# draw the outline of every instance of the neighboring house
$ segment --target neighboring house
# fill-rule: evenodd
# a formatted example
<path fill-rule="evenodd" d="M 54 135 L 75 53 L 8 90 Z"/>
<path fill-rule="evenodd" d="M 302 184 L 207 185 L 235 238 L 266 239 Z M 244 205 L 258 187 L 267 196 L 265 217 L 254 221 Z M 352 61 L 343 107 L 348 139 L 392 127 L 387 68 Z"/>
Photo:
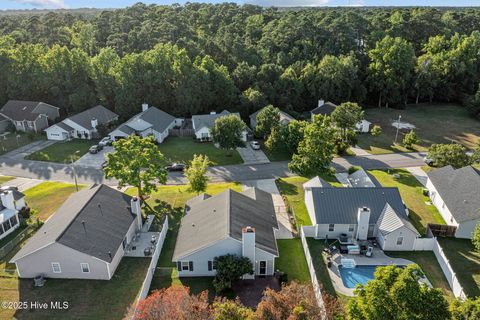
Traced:
<path fill-rule="evenodd" d="M 177 265 L 178 272 L 180 277 L 204 276 L 214 276 L 216 272 L 214 261 L 215 257 L 230 254 L 248 257 L 254 266 L 254 275 L 243 276 L 246 278 L 252 278 L 256 275 L 273 275 L 275 268 L 275 259 L 278 255 L 278 250 L 274 232 L 279 229 L 271 194 L 256 188 L 250 188 L 240 193 L 229 189 L 215 196 L 203 194 L 187 201 L 184 215 L 181 222 L 173 256 L 173 260 Z"/>
<path fill-rule="evenodd" d="M 150 107 L 145 102 L 142 106 L 142 112 L 134 116 L 129 120 L 118 127 L 113 131 L 108 134 L 114 141 L 119 139 L 126 138 L 131 135 L 136 134 L 145 137 L 153 135 L 158 143 L 162 143 L 169 134 L 169 130 L 177 126 L 181 126 L 183 119 L 177 118 L 155 107 Z"/>
<path fill-rule="evenodd" d="M 141 227 L 142 223 L 140 201 L 135 197 L 129 196 L 104 184 L 74 193 L 45 223 L 35 234 L 17 253 L 10 262 L 16 264 L 18 275 L 22 278 L 32 278 L 39 275 L 52 278 L 91 279 L 106 280 L 111 279 L 124 254 L 124 250 Z"/>
<path fill-rule="evenodd" d="M 0 122 L 3 122 L 5 117 L 11 122 L 17 131 L 30 132 L 38 133 L 49 126 L 49 122 L 55 121 L 60 116 L 59 112 L 59 108 L 42 102 L 11 100 L 9 100 L 0 110 L 0 115 L 4 118 L 0 118 Z M 9 127 L 4 125 L 5 123 L 0 124 L 0 128 L 5 130 Z"/>
<path fill-rule="evenodd" d="M 0 198 L 1 202 L 0 211 L 0 239 L 4 238 L 7 236 L 19 227 L 19 221 L 18 212 L 25 207 L 25 195 L 17 190 L 15 187 L 2 187 L 0 190 Z"/>
<path fill-rule="evenodd" d="M 346 173 L 339 173 L 335 174 L 338 180 L 343 186 L 348 187 L 368 187 L 372 188 L 377 187 L 382 187 L 375 178 L 366 172 L 363 168 L 360 168 L 354 172 L 350 174 Z"/>
<path fill-rule="evenodd" d="M 214 126 L 215 120 L 223 116 L 229 115 L 231 114 L 228 110 L 224 110 L 220 113 L 212 112 L 210 114 L 202 115 L 192 115 L 192 123 L 195 134 L 196 139 L 204 141 L 209 141 L 212 139 L 210 129 Z M 242 134 L 242 141 L 247 142 L 247 137 L 248 131 L 244 130 Z M 232 113 L 235 114 L 240 118 L 240 113 Z"/>
<path fill-rule="evenodd" d="M 475 227 L 480 221 L 480 171 L 471 166 L 467 166 L 459 169 L 455 169 L 451 166 L 447 166 L 427 172 L 428 178 L 426 186 L 429 191 L 429 195 L 434 205 L 439 211 L 446 223 L 457 227 L 455 237 L 460 238 L 471 239 L 472 233 Z"/>
<path fill-rule="evenodd" d="M 280 121 L 279 123 L 284 125 L 295 119 L 290 115 L 286 113 L 286 112 L 280 111 Z M 263 108 L 250 115 L 250 127 L 254 130 L 257 124 L 257 117 L 258 113 L 264 109 L 266 108 Z"/>
<path fill-rule="evenodd" d="M 313 116 L 316 115 L 320 114 L 324 116 L 330 116 L 336 108 L 338 106 L 330 101 L 326 102 L 323 100 L 319 100 L 318 105 L 315 109 L 311 110 L 311 119 L 313 119 Z M 371 122 L 367 121 L 368 120 L 363 119 L 355 125 L 357 131 L 361 132 L 362 133 L 367 133 L 371 130 L 370 129 Z"/>
<path fill-rule="evenodd" d="M 97 125 L 105 125 L 117 120 L 118 119 L 118 115 L 103 106 L 99 105 L 67 118 L 45 129 L 45 131 L 49 140 L 66 140 L 72 138 L 89 139 L 96 138 L 100 138 L 97 129 Z"/>
<path fill-rule="evenodd" d="M 315 239 L 337 239 L 345 235 L 349 238 L 359 240 L 376 239 L 382 250 L 401 251 L 408 251 L 413 250 L 415 241 L 420 235 L 413 225 L 408 221 L 408 211 L 402 200 L 397 188 L 385 188 L 381 187 L 371 188 L 367 187 L 355 188 L 334 188 L 318 177 L 304 184 L 305 196 L 305 203 L 312 223 L 315 227 Z"/>

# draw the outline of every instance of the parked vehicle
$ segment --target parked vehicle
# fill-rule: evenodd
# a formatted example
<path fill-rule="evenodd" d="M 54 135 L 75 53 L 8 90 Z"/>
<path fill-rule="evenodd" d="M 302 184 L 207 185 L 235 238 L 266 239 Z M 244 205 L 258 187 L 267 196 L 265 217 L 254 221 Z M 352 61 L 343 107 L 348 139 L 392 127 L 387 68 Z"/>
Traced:
<path fill-rule="evenodd" d="M 104 148 L 100 145 L 94 145 L 89 148 L 89 153 L 94 154 L 95 154 L 102 150 Z"/>
<path fill-rule="evenodd" d="M 432 166 L 434 163 L 433 159 L 429 158 L 426 156 L 425 156 L 423 160 L 424 160 L 424 161 L 427 165 Z"/>
<path fill-rule="evenodd" d="M 111 146 L 113 142 L 110 137 L 104 137 L 99 143 L 100 146 Z"/>
<path fill-rule="evenodd" d="M 181 163 L 174 163 L 166 167 L 166 170 L 171 172 L 176 171 L 184 171 L 186 169 L 186 165 Z"/>
<path fill-rule="evenodd" d="M 251 141 L 250 144 L 253 150 L 260 150 L 260 148 L 261 148 L 259 143 L 257 142 L 259 141 Z"/>

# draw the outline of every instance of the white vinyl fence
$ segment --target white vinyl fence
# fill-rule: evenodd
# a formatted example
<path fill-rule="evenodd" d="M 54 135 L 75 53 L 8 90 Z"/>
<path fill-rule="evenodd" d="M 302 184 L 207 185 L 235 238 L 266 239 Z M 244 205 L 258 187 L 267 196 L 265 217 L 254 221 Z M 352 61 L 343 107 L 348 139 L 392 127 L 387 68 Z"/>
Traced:
<path fill-rule="evenodd" d="M 155 250 L 153 255 L 148 269 L 147 274 L 142 284 L 142 286 L 137 302 L 141 300 L 146 298 L 150 289 L 151 282 L 154 274 L 159 257 L 162 250 L 163 245 L 168 229 L 168 216 L 166 216 L 156 245 Z"/>
<path fill-rule="evenodd" d="M 300 227 L 300 236 L 305 255 L 313 287 L 317 302 L 321 310 L 322 319 L 326 319 L 326 312 L 323 299 L 322 297 L 321 288 L 318 282 L 312 258 L 311 257 L 307 241 L 304 232 L 304 227 Z"/>
<path fill-rule="evenodd" d="M 435 238 L 417 238 L 414 243 L 413 250 L 414 251 L 432 251 L 436 240 Z"/>
<path fill-rule="evenodd" d="M 465 300 L 466 296 L 464 291 L 453 269 L 449 263 L 449 261 L 444 252 L 442 248 L 438 242 L 436 238 L 434 240 L 433 251 L 448 282 L 456 298 L 463 300 Z"/>

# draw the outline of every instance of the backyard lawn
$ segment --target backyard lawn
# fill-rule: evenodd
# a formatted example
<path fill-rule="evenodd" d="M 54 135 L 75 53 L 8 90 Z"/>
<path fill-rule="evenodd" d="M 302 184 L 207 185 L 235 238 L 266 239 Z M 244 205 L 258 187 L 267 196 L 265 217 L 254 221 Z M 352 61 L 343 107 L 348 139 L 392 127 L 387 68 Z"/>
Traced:
<path fill-rule="evenodd" d="M 208 156 L 213 165 L 222 165 L 239 164 L 243 163 L 242 159 L 237 151 L 233 150 L 230 156 L 227 156 L 225 151 L 216 147 L 210 142 L 203 143 L 197 142 L 192 138 L 168 137 L 164 142 L 158 145 L 160 150 L 166 158 L 168 162 L 176 162 L 187 163 L 192 159 L 195 154 L 203 154 Z"/>
<path fill-rule="evenodd" d="M 293 209 L 298 225 L 298 229 L 302 225 L 308 226 L 312 224 L 305 205 L 304 200 L 304 195 L 303 184 L 309 180 L 309 179 L 303 177 L 296 176 L 292 177 L 282 178 L 277 180 L 277 185 L 281 194 L 287 198 L 288 203 Z M 323 175 L 322 178 L 337 188 L 343 186 L 336 180 L 334 176 Z"/>
<path fill-rule="evenodd" d="M 383 187 L 397 187 L 399 190 L 403 200 L 409 209 L 409 218 L 418 231 L 423 235 L 426 233 L 426 227 L 428 223 L 441 224 L 445 224 L 445 222 L 440 214 L 434 205 L 427 205 L 426 202 L 430 201 L 428 196 L 423 195 L 423 185 L 411 174 L 407 171 L 402 169 L 391 169 L 387 170 L 373 170 L 369 171 L 380 183 Z M 396 179 L 392 176 L 397 173 L 400 177 Z"/>
<path fill-rule="evenodd" d="M 277 242 L 279 253 L 279 258 L 276 258 L 275 263 L 275 269 L 286 273 L 289 281 L 294 281 L 302 283 L 310 283 L 310 276 L 302 245 L 301 241 L 298 237 L 294 239 L 289 239 L 277 240 Z"/>
<path fill-rule="evenodd" d="M 338 296 L 334 288 L 330 277 L 328 271 L 326 264 L 323 258 L 322 252 L 325 247 L 325 241 L 321 240 L 316 240 L 313 238 L 306 238 L 307 242 L 312 259 L 315 271 L 319 284 L 323 286 L 324 290 L 329 294 L 335 297 Z"/>
<path fill-rule="evenodd" d="M 98 140 L 87 140 L 75 139 L 75 140 L 63 142 L 58 142 L 50 146 L 38 151 L 33 153 L 25 158 L 31 160 L 54 162 L 67 164 L 77 160 L 85 154 L 87 153 L 90 147 L 98 143 Z"/>
<path fill-rule="evenodd" d="M 76 191 L 75 185 L 66 183 L 54 182 L 44 182 L 23 192 L 25 193 L 28 206 L 33 209 L 38 211 L 38 218 L 43 221 L 44 221 L 59 208 L 70 195 Z M 80 184 L 80 188 L 85 187 Z"/>
<path fill-rule="evenodd" d="M 375 154 L 398 152 L 403 152 L 407 151 L 404 147 L 399 145 L 393 146 L 393 142 L 395 138 L 396 128 L 391 125 L 393 121 L 397 120 L 400 114 L 402 117 L 401 121 L 410 123 L 416 126 L 415 132 L 421 140 L 420 144 L 413 147 L 417 151 L 425 151 L 432 143 L 450 143 L 454 141 L 462 144 L 472 149 L 480 138 L 480 122 L 469 116 L 466 109 L 456 105 L 448 104 L 423 104 L 421 105 L 410 105 L 404 110 L 380 108 L 365 109 L 365 118 L 374 124 L 382 126 L 382 133 L 379 137 L 374 137 L 369 134 L 362 134 L 358 135 L 358 145 L 369 152 Z M 409 130 L 400 130 L 397 142 L 401 144 L 404 136 Z"/>
<path fill-rule="evenodd" d="M 452 302 L 455 298 L 447 280 L 444 275 L 442 270 L 436 258 L 434 253 L 431 251 L 403 252 L 397 251 L 384 252 L 389 256 L 395 258 L 401 258 L 409 260 L 418 264 L 427 277 L 431 283 L 433 287 L 438 288 L 442 291 L 446 299 Z"/>
<path fill-rule="evenodd" d="M 48 302 L 53 301 L 68 302 L 68 310 L 23 310 L 19 311 L 4 309 L 0 309 L 0 319 L 41 319 L 65 319 L 74 314 L 76 319 L 122 319 L 130 306 L 135 300 L 139 292 L 151 259 L 139 258 L 123 258 L 111 280 L 107 281 L 101 280 L 82 280 L 48 279 L 44 287 L 38 288 L 34 287 L 32 279 L 24 279 L 0 277 L 0 301 L 29 301 Z"/>
<path fill-rule="evenodd" d="M 45 140 L 45 136 L 42 134 L 35 134 L 15 133 L 11 132 L 13 133 L 8 133 L 0 135 L 0 155 L 4 154 L 13 150 L 39 140 Z"/>
<path fill-rule="evenodd" d="M 475 251 L 471 241 L 466 239 L 444 238 L 438 237 L 438 240 L 459 280 L 467 296 L 472 297 L 476 297 L 480 296 L 480 253 Z"/>

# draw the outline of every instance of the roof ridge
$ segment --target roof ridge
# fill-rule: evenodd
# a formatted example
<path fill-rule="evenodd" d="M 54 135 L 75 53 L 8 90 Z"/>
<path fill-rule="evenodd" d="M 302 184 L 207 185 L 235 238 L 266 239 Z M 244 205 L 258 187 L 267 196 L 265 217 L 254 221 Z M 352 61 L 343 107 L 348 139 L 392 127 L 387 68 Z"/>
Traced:
<path fill-rule="evenodd" d="M 100 184 L 96 189 L 95 191 L 89 198 L 72 218 L 66 226 L 65 224 L 65 226 L 60 234 L 55 238 L 55 242 L 56 242 L 63 236 L 65 232 L 77 217 L 90 202 L 92 199 L 98 192 L 102 187 L 107 187 L 103 184 Z M 86 192 L 90 190 L 92 190 L 92 188 L 88 189 L 79 191 L 82 192 Z M 73 195 L 71 196 L 74 196 L 78 194 L 78 192 Z"/>

